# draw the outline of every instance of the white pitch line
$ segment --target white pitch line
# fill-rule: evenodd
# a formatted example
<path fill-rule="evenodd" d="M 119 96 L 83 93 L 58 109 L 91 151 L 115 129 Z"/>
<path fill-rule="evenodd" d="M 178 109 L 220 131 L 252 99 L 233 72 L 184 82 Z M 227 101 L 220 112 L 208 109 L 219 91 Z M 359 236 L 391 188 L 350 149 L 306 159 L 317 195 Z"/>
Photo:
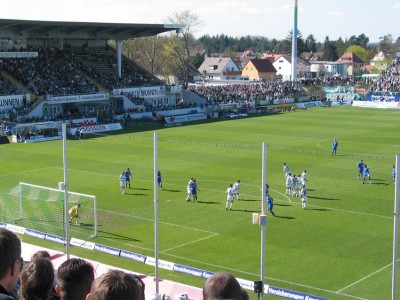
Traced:
<path fill-rule="evenodd" d="M 220 235 L 217 233 L 205 230 L 195 228 L 191 227 L 184 226 L 166 222 L 160 221 L 158 222 L 161 224 L 163 224 L 180 228 L 197 231 L 207 233 L 213 235 Z M 98 211 L 109 212 L 113 214 L 115 214 L 125 216 L 127 217 L 140 219 L 148 221 L 154 222 L 154 219 L 144 217 L 136 216 L 125 213 L 116 212 L 107 210 L 98 209 Z"/>
<path fill-rule="evenodd" d="M 216 234 L 214 235 L 213 235 L 206 237 L 196 240 L 183 244 L 179 245 L 178 246 L 163 250 L 162 253 L 165 253 L 171 250 L 172 250 L 186 246 L 192 244 L 208 239 L 212 238 L 218 235 Z"/>
<path fill-rule="evenodd" d="M 366 276 L 358 280 L 343 288 L 337 291 L 339 293 L 367 279 L 371 277 L 384 270 L 393 265 L 393 263 L 391 263 L 389 264 L 374 272 L 373 272 Z M 399 261 L 398 259 L 397 261 Z"/>
<path fill-rule="evenodd" d="M 0 174 L 0 176 L 7 176 L 16 174 L 27 173 L 39 171 L 49 169 L 53 169 L 58 167 L 42 167 L 44 168 L 30 169 L 25 170 L 25 169 L 21 171 L 13 172 L 8 173 Z"/>

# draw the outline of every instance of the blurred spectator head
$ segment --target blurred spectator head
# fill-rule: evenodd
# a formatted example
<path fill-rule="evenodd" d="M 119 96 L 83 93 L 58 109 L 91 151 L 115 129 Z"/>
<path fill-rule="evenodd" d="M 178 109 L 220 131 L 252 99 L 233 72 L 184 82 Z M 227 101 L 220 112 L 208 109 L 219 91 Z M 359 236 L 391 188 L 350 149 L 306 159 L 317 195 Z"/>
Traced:
<path fill-rule="evenodd" d="M 0 284 L 7 292 L 11 292 L 16 285 L 19 277 L 23 261 L 21 257 L 21 243 L 18 237 L 12 232 L 4 228 L 0 228 Z"/>
<path fill-rule="evenodd" d="M 217 272 L 207 279 L 203 288 L 203 299 L 206 300 L 227 299 L 242 300 L 242 293 L 240 284 L 234 276 L 226 272 Z"/>

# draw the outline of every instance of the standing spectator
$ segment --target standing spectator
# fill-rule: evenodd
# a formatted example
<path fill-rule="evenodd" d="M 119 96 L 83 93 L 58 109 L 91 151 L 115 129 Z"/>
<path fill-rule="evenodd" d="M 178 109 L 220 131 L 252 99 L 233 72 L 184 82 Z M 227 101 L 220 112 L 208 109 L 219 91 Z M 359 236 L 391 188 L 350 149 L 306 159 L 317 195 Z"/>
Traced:
<path fill-rule="evenodd" d="M 78 225 L 79 213 L 79 209 L 81 206 L 79 202 L 78 204 L 74 206 L 70 209 L 69 210 L 69 217 L 70 215 L 69 223 L 71 223 L 73 218 L 77 219 L 76 220 L 76 225 Z"/>
<path fill-rule="evenodd" d="M 235 196 L 236 194 L 236 199 L 239 200 L 240 200 L 240 196 L 239 192 L 240 186 L 240 180 L 236 180 L 238 181 L 234 183 L 233 186 L 233 192 Z"/>
<path fill-rule="evenodd" d="M 270 211 L 273 216 L 276 216 L 274 212 L 273 211 L 273 198 L 269 196 L 271 195 L 267 194 L 266 193 L 267 202 L 266 200 L 268 207 L 268 211 Z"/>
<path fill-rule="evenodd" d="M 124 172 L 125 176 L 125 187 L 131 189 L 131 185 L 130 183 L 132 176 L 132 172 L 131 174 L 130 168 L 126 168 L 128 169 Z"/>
<path fill-rule="evenodd" d="M 18 299 L 11 296 L 12 291 L 16 286 L 20 275 L 21 269 L 23 265 L 23 261 L 21 257 L 21 243 L 18 237 L 14 233 L 9 230 L 4 228 L 0 228 L 0 295 L 0 299 L 11 300 Z"/>
<path fill-rule="evenodd" d="M 121 174 L 119 177 L 120 187 L 122 195 L 126 194 L 125 193 L 126 183 L 126 178 L 125 173 L 123 170 Z"/>
<path fill-rule="evenodd" d="M 163 189 L 162 184 L 162 176 L 161 171 L 158 171 L 157 176 L 157 180 L 158 186 L 160 189 L 161 190 Z"/>
<path fill-rule="evenodd" d="M 338 146 L 338 141 L 335 139 L 334 138 L 332 145 L 332 155 L 336 155 L 337 150 Z"/>
<path fill-rule="evenodd" d="M 190 196 L 191 198 L 192 191 L 192 187 L 193 179 L 195 178 L 191 178 L 188 183 L 187 188 L 187 193 L 186 202 L 187 202 L 191 201 Z"/>
<path fill-rule="evenodd" d="M 230 184 L 226 191 L 227 197 L 226 206 L 226 210 L 228 210 L 228 206 L 229 206 L 229 210 L 231 210 L 233 205 L 234 197 L 234 193 L 233 186 L 234 185 Z"/>
<path fill-rule="evenodd" d="M 361 161 L 357 163 L 356 166 L 358 170 L 358 179 L 362 179 L 363 178 L 363 174 L 364 166 L 363 160 L 359 160 Z"/>
<path fill-rule="evenodd" d="M 46 300 L 50 299 L 52 292 L 54 280 L 54 272 L 53 265 L 50 259 L 42 257 L 38 257 L 24 266 L 20 278 L 21 285 L 20 294 L 21 300 Z"/>
<path fill-rule="evenodd" d="M 111 270 L 106 273 L 95 279 L 92 284 L 90 292 L 86 299 L 89 300 L 123 300 L 127 299 L 132 300 L 144 300 L 144 286 L 141 280 L 136 276 L 117 270 Z"/>
<path fill-rule="evenodd" d="M 60 265 L 57 272 L 56 281 L 55 291 L 60 300 L 85 300 L 87 295 L 90 291 L 92 283 L 94 279 L 94 271 L 93 267 L 90 263 L 85 260 L 78 258 L 72 258 L 67 260 Z"/>
<path fill-rule="evenodd" d="M 226 272 L 217 272 L 207 279 L 204 285 L 203 290 L 203 300 L 220 300 L 225 299 L 238 300 L 242 300 L 242 293 L 240 284 L 234 276 Z"/>

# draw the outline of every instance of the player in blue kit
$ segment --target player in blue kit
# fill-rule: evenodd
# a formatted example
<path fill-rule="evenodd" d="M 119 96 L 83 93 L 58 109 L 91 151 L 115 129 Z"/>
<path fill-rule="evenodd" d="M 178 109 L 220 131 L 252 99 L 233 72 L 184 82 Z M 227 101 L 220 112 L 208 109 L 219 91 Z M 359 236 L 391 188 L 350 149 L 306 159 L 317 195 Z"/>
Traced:
<path fill-rule="evenodd" d="M 332 144 L 332 155 L 336 155 L 337 150 L 338 146 L 338 142 L 335 138 Z"/>
<path fill-rule="evenodd" d="M 362 182 L 364 185 L 365 181 L 365 180 L 368 176 L 369 183 L 371 183 L 371 180 L 369 167 L 365 164 L 364 166 L 363 173 L 363 177 Z"/>
<path fill-rule="evenodd" d="M 358 170 L 358 179 L 362 179 L 363 178 L 363 174 L 364 166 L 363 160 L 359 160 L 361 161 L 357 163 L 356 166 Z"/>
<path fill-rule="evenodd" d="M 124 174 L 125 174 L 125 187 L 128 188 L 128 187 L 131 188 L 130 179 L 131 181 L 132 174 L 129 167 L 128 169 L 127 167 L 127 169 Z"/>
<path fill-rule="evenodd" d="M 162 176 L 160 171 L 158 171 L 157 175 L 157 179 L 158 185 L 161 191 L 163 189 L 162 184 Z"/>
<path fill-rule="evenodd" d="M 267 198 L 266 204 L 268 205 L 268 211 L 270 211 L 273 216 L 276 216 L 274 212 L 273 211 L 273 198 L 268 195 L 270 194 L 266 194 L 266 198 Z"/>
<path fill-rule="evenodd" d="M 396 170 L 395 165 L 393 165 L 392 172 L 393 185 L 394 183 L 395 185 L 396 174 Z"/>
<path fill-rule="evenodd" d="M 194 201 L 197 202 L 198 202 L 197 193 L 200 190 L 197 188 L 197 184 L 196 179 L 193 179 L 191 186 L 191 192 L 193 196 Z"/>

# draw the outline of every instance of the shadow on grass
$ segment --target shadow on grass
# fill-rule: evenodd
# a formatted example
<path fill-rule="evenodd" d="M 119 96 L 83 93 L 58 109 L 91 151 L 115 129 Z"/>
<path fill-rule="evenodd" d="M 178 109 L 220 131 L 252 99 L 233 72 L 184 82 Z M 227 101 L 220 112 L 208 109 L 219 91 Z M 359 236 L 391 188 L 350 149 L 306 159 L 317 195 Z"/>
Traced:
<path fill-rule="evenodd" d="M 242 199 L 238 200 L 234 200 L 237 201 L 242 202 L 240 201 L 247 202 L 256 202 L 261 200 L 257 199 L 253 199 L 255 200 L 247 199 Z"/>
<path fill-rule="evenodd" d="M 150 196 L 148 194 L 140 193 L 130 193 L 124 192 L 126 193 L 122 196 L 128 196 L 126 195 L 131 196 Z"/>
<path fill-rule="evenodd" d="M 333 211 L 331 209 L 321 208 L 305 208 L 305 210 L 322 211 L 320 212 L 329 211 Z"/>
<path fill-rule="evenodd" d="M 289 216 L 280 216 L 275 214 L 276 219 L 277 218 L 287 219 L 291 220 L 296 218 L 295 217 Z"/>
<path fill-rule="evenodd" d="M 98 230 L 98 237 L 101 238 L 110 238 L 115 240 L 126 241 L 138 242 L 142 242 L 142 240 L 135 239 L 130 237 L 104 231 Z M 105 235 L 100 235 L 103 234 Z"/>
<path fill-rule="evenodd" d="M 274 203 L 274 206 L 285 206 L 283 207 L 287 206 L 285 207 L 290 207 L 293 205 L 289 204 L 280 204 Z"/>
<path fill-rule="evenodd" d="M 315 196 L 310 196 L 307 198 L 312 199 L 324 200 L 333 201 L 337 201 L 340 199 L 334 198 L 319 197 Z"/>
<path fill-rule="evenodd" d="M 207 204 L 221 204 L 221 202 L 209 201 L 202 201 L 198 200 L 198 202 L 194 202 L 194 203 Z M 192 202 L 194 201 L 189 201 Z"/>
<path fill-rule="evenodd" d="M 168 189 L 163 188 L 160 192 L 164 191 L 169 192 L 174 192 L 175 193 L 182 192 L 182 190 L 178 190 Z"/>

